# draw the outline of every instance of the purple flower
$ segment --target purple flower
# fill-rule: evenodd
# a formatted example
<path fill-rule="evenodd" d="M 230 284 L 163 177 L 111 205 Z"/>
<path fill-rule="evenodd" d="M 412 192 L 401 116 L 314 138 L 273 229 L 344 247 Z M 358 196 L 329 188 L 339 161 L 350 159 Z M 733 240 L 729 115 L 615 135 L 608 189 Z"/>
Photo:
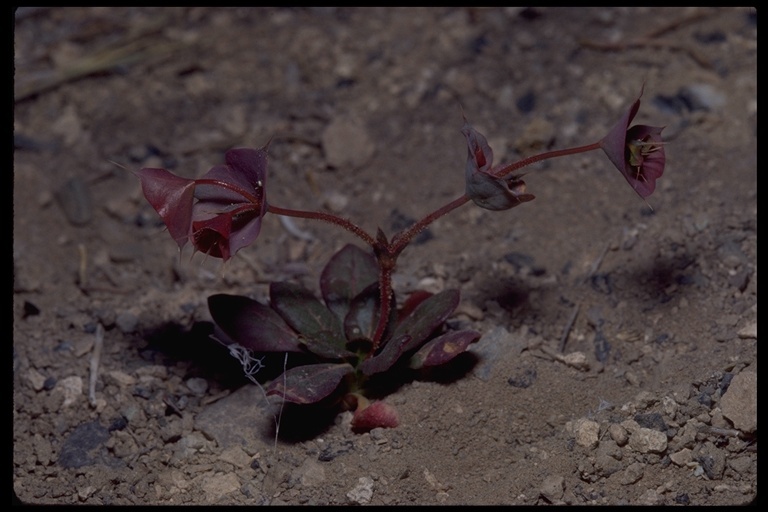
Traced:
<path fill-rule="evenodd" d="M 642 125 L 629 126 L 639 109 L 640 103 L 639 96 L 621 119 L 599 144 L 614 165 L 622 174 L 633 189 L 643 198 L 650 196 L 655 189 L 656 182 L 663 174 L 665 163 L 665 155 L 661 133 L 664 127 L 657 127 Z"/>
<path fill-rule="evenodd" d="M 196 250 L 226 261 L 242 248 L 254 241 L 260 232 L 261 221 L 267 210 L 267 204 L 265 194 L 267 155 L 265 147 L 261 149 L 242 148 L 229 150 L 225 156 L 225 165 L 214 166 L 202 178 L 194 180 L 177 176 L 164 169 L 145 168 L 135 173 L 139 177 L 145 197 L 158 213 L 167 227 L 169 232 L 181 249 L 190 240 Z"/>

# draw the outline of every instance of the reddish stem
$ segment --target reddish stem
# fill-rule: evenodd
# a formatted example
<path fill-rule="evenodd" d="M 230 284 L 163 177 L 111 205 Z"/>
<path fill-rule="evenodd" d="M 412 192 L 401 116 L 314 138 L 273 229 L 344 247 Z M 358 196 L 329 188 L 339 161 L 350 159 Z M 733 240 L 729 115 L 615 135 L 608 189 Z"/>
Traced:
<path fill-rule="evenodd" d="M 374 354 L 380 343 L 389 320 L 392 290 L 391 279 L 393 269 L 385 266 L 380 264 L 380 272 L 379 277 L 380 297 L 381 305 L 380 314 L 376 330 L 373 339 L 373 346 L 370 354 Z"/>
<path fill-rule="evenodd" d="M 449 203 L 439 208 L 426 216 L 405 230 L 399 233 L 394 236 L 390 245 L 390 250 L 395 260 L 413 238 L 426 228 L 430 224 L 439 218 L 469 201 L 469 197 L 464 194 Z"/>
<path fill-rule="evenodd" d="M 376 241 L 370 235 L 357 225 L 346 219 L 324 212 L 315 212 L 291 209 L 278 207 L 268 204 L 266 209 L 270 213 L 292 217 L 304 218 L 325 221 L 342 227 L 359 237 L 367 244 L 374 248 Z"/>
<path fill-rule="evenodd" d="M 532 156 L 511 164 L 505 165 L 490 172 L 497 177 L 502 177 L 514 171 L 542 160 L 592 151 L 602 147 L 602 140 L 595 143 L 578 147 L 552 151 Z"/>
<path fill-rule="evenodd" d="M 408 244 L 422 231 L 439 218 L 468 202 L 471 198 L 465 194 L 427 215 L 406 229 L 396 234 L 388 244 L 385 240 L 377 241 L 360 227 L 348 220 L 328 213 L 296 210 L 267 205 L 267 211 L 274 214 L 319 220 L 339 225 L 357 236 L 374 249 L 380 267 L 379 280 L 381 307 L 379 320 L 374 336 L 372 354 L 377 350 L 389 320 L 392 289 L 391 278 L 398 257 Z M 505 165 L 491 171 L 493 175 L 500 178 L 528 165 L 547 159 L 576 154 L 600 149 L 602 142 L 597 142 L 586 146 L 552 151 L 532 156 L 511 164 Z M 198 181 L 219 185 L 237 192 L 250 200 L 256 201 L 252 196 L 236 187 L 213 180 L 200 180 Z"/>

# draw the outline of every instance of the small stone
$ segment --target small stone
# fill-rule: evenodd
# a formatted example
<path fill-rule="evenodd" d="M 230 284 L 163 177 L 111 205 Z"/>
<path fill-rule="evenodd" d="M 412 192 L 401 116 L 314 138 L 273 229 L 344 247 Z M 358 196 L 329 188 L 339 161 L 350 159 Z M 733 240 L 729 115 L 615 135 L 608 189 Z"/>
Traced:
<path fill-rule="evenodd" d="M 168 370 L 166 366 L 160 365 L 146 365 L 148 366 L 143 366 L 136 369 L 136 373 L 140 380 L 149 380 L 156 379 L 163 380 L 167 379 L 168 375 Z"/>
<path fill-rule="evenodd" d="M 710 423 L 713 427 L 725 429 L 729 429 L 731 426 L 725 418 L 720 407 L 716 407 L 710 411 L 711 420 Z"/>
<path fill-rule="evenodd" d="M 468 302 L 462 301 L 456 309 L 455 311 L 455 315 L 465 315 L 470 319 L 474 321 L 482 320 L 484 317 L 484 313 L 481 308 L 473 304 Z"/>
<path fill-rule="evenodd" d="M 638 481 L 643 477 L 645 464 L 637 462 L 630 465 L 622 472 L 620 480 L 623 485 L 629 485 L 634 483 Z"/>
<path fill-rule="evenodd" d="M 81 488 L 77 490 L 78 497 L 80 501 L 84 501 L 92 495 L 96 490 L 93 486 L 86 486 Z"/>
<path fill-rule="evenodd" d="M 704 83 L 697 83 L 682 87 L 679 92 L 679 96 L 685 99 L 692 110 L 700 110 L 709 111 L 720 107 L 724 105 L 726 101 L 725 95 L 712 85 Z"/>
<path fill-rule="evenodd" d="M 554 475 L 549 475 L 543 480 L 540 490 L 540 495 L 550 503 L 556 503 L 562 500 L 565 487 L 565 481 L 562 476 Z"/>
<path fill-rule="evenodd" d="M 201 378 L 197 377 L 193 377 L 186 381 L 186 385 L 195 395 L 200 396 L 204 395 L 208 389 L 208 384 L 206 379 Z"/>
<path fill-rule="evenodd" d="M 665 434 L 657 430 L 640 427 L 631 433 L 629 441 L 629 447 L 634 451 L 641 453 L 663 453 L 667 447 L 667 438 Z"/>
<path fill-rule="evenodd" d="M 351 504 L 356 504 L 363 505 L 368 503 L 371 501 L 373 494 L 373 487 L 374 483 L 371 477 L 360 477 L 357 484 L 353 489 L 346 493 L 346 496 L 349 500 Z"/>
<path fill-rule="evenodd" d="M 79 397 L 83 395 L 83 381 L 81 377 L 75 376 L 70 376 L 59 381 L 55 389 L 59 390 L 63 393 L 64 399 L 62 405 L 65 408 L 76 402 Z"/>
<path fill-rule="evenodd" d="M 93 216 L 93 209 L 90 191 L 86 182 L 82 178 L 74 177 L 68 181 L 55 192 L 55 196 L 59 203 L 68 221 L 73 225 L 78 226 L 82 226 L 89 223 Z"/>
<path fill-rule="evenodd" d="M 725 452 L 715 447 L 711 443 L 707 443 L 701 450 L 696 458 L 697 461 L 703 469 L 707 477 L 711 480 L 719 480 L 723 478 L 726 462 Z"/>
<path fill-rule="evenodd" d="M 659 494 L 655 489 L 648 489 L 639 496 L 637 503 L 640 505 L 644 505 L 648 506 L 657 505 L 661 504 L 663 498 Z"/>
<path fill-rule="evenodd" d="M 638 387 L 641 383 L 641 379 L 638 377 L 636 373 L 630 370 L 629 370 L 625 372 L 624 376 L 628 383 L 633 386 Z"/>
<path fill-rule="evenodd" d="M 627 444 L 629 437 L 627 430 L 619 424 L 611 424 L 608 428 L 609 433 L 614 442 L 619 446 L 623 446 Z"/>
<path fill-rule="evenodd" d="M 43 437 L 39 434 L 35 434 L 32 440 L 32 442 L 37 460 L 40 465 L 45 466 L 49 465 L 54 460 L 52 446 L 49 440 Z"/>
<path fill-rule="evenodd" d="M 757 371 L 745 370 L 734 376 L 726 392 L 721 399 L 720 405 L 723 416 L 732 422 L 735 428 L 744 432 L 752 433 L 757 431 Z"/>
<path fill-rule="evenodd" d="M 598 446 L 599 438 L 599 432 L 600 428 L 598 423 L 592 420 L 582 418 L 571 423 L 571 431 L 573 434 L 578 445 L 586 448 L 593 449 Z"/>
<path fill-rule="evenodd" d="M 753 322 L 740 329 L 737 334 L 738 334 L 739 338 L 746 339 L 757 339 L 757 322 Z"/>
<path fill-rule="evenodd" d="M 692 461 L 692 451 L 687 448 L 683 448 L 677 452 L 670 455 L 670 460 L 676 465 L 681 467 L 686 465 Z"/>
<path fill-rule="evenodd" d="M 114 370 L 104 373 L 104 380 L 105 384 L 113 384 L 121 388 L 124 388 L 132 386 L 136 384 L 136 378 L 130 375 L 118 370 Z"/>
<path fill-rule="evenodd" d="M 73 431 L 68 434 L 60 446 L 57 461 L 60 466 L 64 468 L 78 468 L 95 464 L 98 461 L 104 462 L 103 455 L 99 450 L 110 437 L 108 430 L 102 426 L 96 421 L 92 421 L 77 426 Z"/>
<path fill-rule="evenodd" d="M 345 195 L 335 191 L 327 193 L 324 199 L 324 206 L 330 211 L 334 213 L 340 213 L 344 211 L 347 206 L 349 202 L 349 198 Z"/>
<path fill-rule="evenodd" d="M 129 334 L 135 331 L 138 324 L 138 318 L 135 314 L 131 312 L 126 311 L 118 314 L 115 320 L 117 326 L 120 331 L 125 334 Z"/>
<path fill-rule="evenodd" d="M 229 463 L 238 468 L 246 468 L 250 466 L 251 462 L 251 457 L 241 448 L 237 446 L 233 446 L 223 450 L 219 458 L 223 461 Z"/>
<path fill-rule="evenodd" d="M 36 391 L 40 391 L 44 388 L 46 377 L 39 372 L 34 368 L 30 368 L 27 372 L 26 379 L 32 389 Z"/>

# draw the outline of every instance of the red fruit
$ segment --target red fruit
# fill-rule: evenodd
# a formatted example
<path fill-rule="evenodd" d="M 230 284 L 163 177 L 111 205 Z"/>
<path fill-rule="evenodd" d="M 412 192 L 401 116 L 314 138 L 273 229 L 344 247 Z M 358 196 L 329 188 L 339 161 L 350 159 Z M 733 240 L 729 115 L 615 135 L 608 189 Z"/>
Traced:
<path fill-rule="evenodd" d="M 384 402 L 379 401 L 371 403 L 368 407 L 362 409 L 358 409 L 353 416 L 351 424 L 352 430 L 357 433 L 366 432 L 378 427 L 385 428 L 396 428 L 399 424 L 399 419 L 397 411 L 394 407 Z"/>

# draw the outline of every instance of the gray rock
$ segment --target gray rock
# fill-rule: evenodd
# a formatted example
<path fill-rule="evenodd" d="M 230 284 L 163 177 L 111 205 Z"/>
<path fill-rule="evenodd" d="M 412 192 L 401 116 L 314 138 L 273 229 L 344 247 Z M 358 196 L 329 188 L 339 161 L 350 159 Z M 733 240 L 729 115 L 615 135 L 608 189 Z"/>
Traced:
<path fill-rule="evenodd" d="M 565 481 L 563 477 L 558 475 L 549 475 L 543 480 L 540 490 L 541 496 L 551 503 L 559 502 L 563 497 L 565 486 Z"/>
<path fill-rule="evenodd" d="M 735 428 L 742 431 L 751 433 L 757 431 L 757 375 L 755 371 L 748 370 L 744 370 L 733 378 L 728 389 L 721 399 L 721 408 L 723 416 L 732 422 Z"/>
<path fill-rule="evenodd" d="M 363 505 L 368 503 L 371 501 L 373 494 L 373 487 L 374 483 L 371 477 L 360 477 L 357 484 L 353 489 L 346 493 L 346 496 L 352 504 L 356 504 Z"/>
<path fill-rule="evenodd" d="M 582 418 L 573 422 L 569 422 L 570 429 L 578 445 L 586 448 L 593 449 L 598 446 L 600 428 L 598 423 L 592 420 Z"/>
<path fill-rule="evenodd" d="M 195 417 L 195 429 L 201 431 L 208 437 L 215 440 L 220 447 L 225 448 L 236 446 L 243 448 L 248 454 L 271 445 L 275 441 L 269 438 L 270 425 L 274 420 L 271 410 L 265 402 L 265 398 L 260 390 L 254 385 L 246 385 L 224 398 L 208 406 Z"/>

